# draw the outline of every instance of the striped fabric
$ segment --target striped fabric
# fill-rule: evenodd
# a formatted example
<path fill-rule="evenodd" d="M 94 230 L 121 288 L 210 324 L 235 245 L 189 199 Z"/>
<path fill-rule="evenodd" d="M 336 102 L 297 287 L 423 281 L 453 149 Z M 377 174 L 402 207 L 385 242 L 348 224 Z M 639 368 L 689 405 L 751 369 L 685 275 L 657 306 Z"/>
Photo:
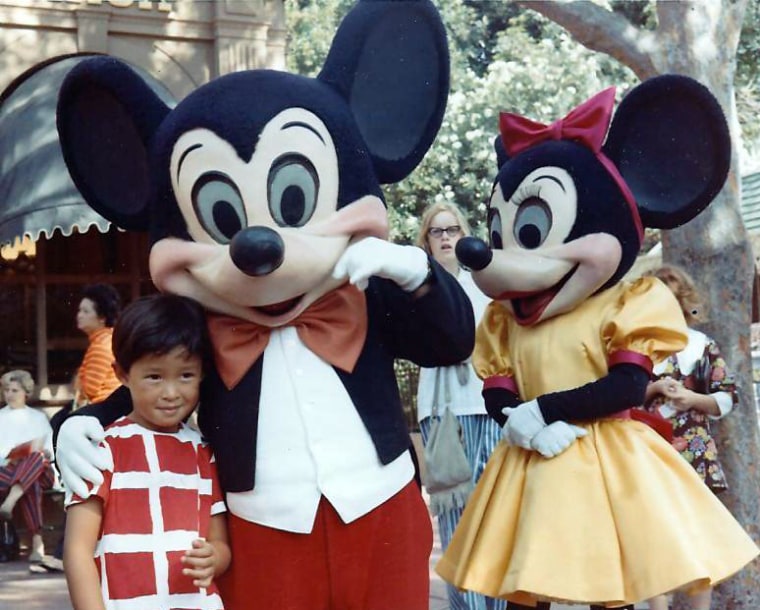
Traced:
<path fill-rule="evenodd" d="M 470 463 L 474 484 L 479 479 L 493 450 L 501 439 L 501 427 L 487 415 L 456 415 L 457 419 L 461 425 L 465 452 Z M 492 598 L 470 591 L 461 591 L 447 583 L 447 591 L 451 610 L 505 610 L 507 601 Z M 464 510 L 464 508 L 447 511 L 438 515 L 438 522 L 442 549 L 446 550 Z M 423 444 L 427 444 L 432 419 L 428 417 L 420 422 Z"/>
<path fill-rule="evenodd" d="M 112 351 L 112 338 L 113 328 L 106 327 L 96 331 L 89 335 L 89 344 L 78 372 L 78 380 L 81 391 L 89 402 L 99 402 L 108 397 L 120 384 L 113 370 L 112 365 L 114 358 Z"/>
<path fill-rule="evenodd" d="M 16 505 L 21 509 L 23 518 L 27 528 L 32 535 L 40 533 L 42 525 L 42 494 L 44 490 L 51 488 L 54 481 L 54 473 L 50 464 L 42 452 L 34 452 L 19 460 L 13 461 L 0 468 L 0 500 L 4 498 L 10 488 L 15 484 L 19 484 L 25 492 Z"/>
<path fill-rule="evenodd" d="M 214 583 L 209 589 L 199 589 L 192 584 L 192 579 L 182 574 L 181 558 L 194 539 L 207 537 L 211 516 L 225 511 L 211 452 L 194 430 L 184 424 L 176 435 L 146 430 L 125 417 L 118 420 L 107 429 L 106 442 L 114 458 L 114 472 L 104 472 L 104 483 L 93 491 L 104 503 L 101 537 L 96 547 L 95 558 L 101 578 L 101 589 L 107 610 L 164 610 L 186 608 L 201 610 L 222 610 L 223 606 Z M 71 503 L 82 502 L 75 495 Z"/>

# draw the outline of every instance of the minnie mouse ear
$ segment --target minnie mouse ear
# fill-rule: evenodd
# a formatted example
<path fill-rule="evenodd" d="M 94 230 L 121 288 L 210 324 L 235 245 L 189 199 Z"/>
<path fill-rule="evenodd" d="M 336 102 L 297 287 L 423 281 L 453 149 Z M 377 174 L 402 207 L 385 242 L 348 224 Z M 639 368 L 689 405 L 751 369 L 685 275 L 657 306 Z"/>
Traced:
<path fill-rule="evenodd" d="M 646 81 L 632 90 L 621 103 L 614 117 L 603 151 L 615 164 L 636 198 L 643 224 L 648 227 L 668 229 L 684 224 L 706 208 L 723 186 L 729 169 L 731 154 L 729 130 L 719 103 L 706 88 L 693 79 L 678 75 L 663 75 Z"/>

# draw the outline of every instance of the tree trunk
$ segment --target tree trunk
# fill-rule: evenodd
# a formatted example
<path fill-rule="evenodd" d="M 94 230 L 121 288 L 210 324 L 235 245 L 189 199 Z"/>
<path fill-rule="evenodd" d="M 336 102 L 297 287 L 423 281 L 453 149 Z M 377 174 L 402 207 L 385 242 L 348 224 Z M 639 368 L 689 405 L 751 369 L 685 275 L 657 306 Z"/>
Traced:
<path fill-rule="evenodd" d="M 730 203 L 730 197 L 721 196 L 701 216 L 685 226 L 663 234 L 663 260 L 685 267 L 693 275 L 707 301 L 710 318 L 703 330 L 717 341 L 731 371 L 735 374 L 739 393 L 739 403 L 734 413 L 713 425 L 719 453 L 729 484 L 729 490 L 719 497 L 757 543 L 760 539 L 760 505 L 758 501 L 760 486 L 760 442 L 751 371 L 750 336 L 752 281 L 754 270 L 753 256 L 742 224 L 735 221 L 730 210 L 725 209 Z M 760 575 L 756 561 L 715 589 L 712 607 L 728 610 L 741 608 L 747 610 L 760 608 Z M 673 610 L 687 610 L 688 606 L 683 599 L 677 599 Z"/>
<path fill-rule="evenodd" d="M 693 275 L 706 299 L 710 317 L 703 329 L 717 341 L 731 371 L 735 374 L 739 393 L 737 412 L 715 424 L 714 429 L 720 457 L 729 483 L 729 490 L 720 498 L 756 542 L 760 542 L 760 437 L 753 389 L 750 338 L 753 281 L 755 270 L 753 254 L 740 212 L 741 190 L 737 159 L 741 137 L 735 112 L 733 83 L 735 50 L 746 2 L 732 4 L 704 0 L 691 3 L 688 13 L 673 5 L 685 4 L 659 2 L 660 29 L 667 27 L 671 33 L 665 46 L 675 45 L 682 51 L 660 54 L 664 70 L 688 74 L 701 81 L 716 95 L 726 114 L 732 137 L 732 164 L 727 182 L 721 193 L 700 216 L 678 229 L 663 233 L 663 260 L 685 267 Z M 760 609 L 760 564 L 756 561 L 714 590 L 712 607 L 726 609 Z M 678 596 L 673 610 L 689 610 L 685 600 Z"/>
<path fill-rule="evenodd" d="M 726 185 L 713 203 L 701 215 L 684 226 L 663 234 L 663 259 L 684 267 L 694 276 L 710 308 L 711 316 L 704 330 L 717 341 L 731 371 L 736 374 L 740 402 L 736 412 L 715 425 L 716 440 L 730 487 L 721 499 L 756 542 L 760 544 L 760 436 L 752 380 L 750 333 L 754 261 L 747 233 L 740 215 L 740 183 L 737 164 L 740 136 L 736 113 L 733 84 L 737 44 L 748 0 L 694 0 L 677 2 L 657 0 L 657 32 L 641 32 L 621 17 L 591 2 L 560 2 L 548 0 L 521 3 L 541 13 L 565 28 L 574 38 L 589 48 L 606 53 L 630 68 L 642 79 L 668 72 L 688 75 L 700 81 L 712 91 L 723 107 L 732 135 L 733 162 Z M 713 598 L 712 608 L 760 610 L 760 561 L 754 562 L 717 588 Z M 677 596 L 675 610 L 687 609 L 681 596 Z"/>

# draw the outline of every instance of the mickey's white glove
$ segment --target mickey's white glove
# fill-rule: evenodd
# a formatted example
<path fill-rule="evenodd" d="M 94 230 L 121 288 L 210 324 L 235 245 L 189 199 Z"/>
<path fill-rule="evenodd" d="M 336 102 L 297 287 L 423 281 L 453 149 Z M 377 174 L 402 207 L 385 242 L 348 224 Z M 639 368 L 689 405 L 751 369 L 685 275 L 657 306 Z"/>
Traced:
<path fill-rule="evenodd" d="M 392 280 L 406 292 L 412 292 L 421 286 L 428 274 L 428 259 L 426 253 L 419 247 L 398 245 L 375 237 L 367 237 L 349 246 L 335 265 L 332 276 L 337 279 L 348 277 L 350 283 L 362 290 L 366 289 L 370 276 L 376 276 Z"/>
<path fill-rule="evenodd" d="M 576 439 L 586 436 L 588 432 L 583 428 L 570 424 L 560 420 L 548 425 L 536 434 L 531 441 L 531 447 L 543 456 L 547 458 L 555 457 L 563 452 L 574 443 Z"/>
<path fill-rule="evenodd" d="M 101 470 L 113 470 L 113 464 L 111 454 L 105 447 L 99 447 L 99 443 L 105 438 L 105 432 L 97 418 L 89 416 L 74 416 L 65 420 L 60 429 L 57 443 L 56 460 L 64 485 L 68 489 L 82 498 L 86 498 L 90 494 L 86 482 L 90 482 L 94 485 L 100 485 L 103 481 Z"/>
<path fill-rule="evenodd" d="M 536 399 L 521 404 L 516 407 L 505 407 L 501 412 L 509 417 L 502 430 L 504 439 L 511 445 L 515 445 L 527 449 L 531 449 L 531 441 L 535 435 L 548 425 L 544 420 Z"/>

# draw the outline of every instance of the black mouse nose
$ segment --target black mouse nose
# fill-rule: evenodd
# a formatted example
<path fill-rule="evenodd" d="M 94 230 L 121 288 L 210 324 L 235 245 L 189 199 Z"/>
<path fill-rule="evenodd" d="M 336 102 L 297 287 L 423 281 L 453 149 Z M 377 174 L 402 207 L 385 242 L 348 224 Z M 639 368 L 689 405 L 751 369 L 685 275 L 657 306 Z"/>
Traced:
<path fill-rule="evenodd" d="M 255 226 L 241 230 L 235 235 L 230 244 L 230 255 L 233 262 L 243 273 L 252 276 L 262 276 L 271 273 L 281 265 L 284 259 L 284 242 L 276 231 L 267 227 Z"/>
<path fill-rule="evenodd" d="M 479 271 L 485 268 L 492 260 L 492 251 L 488 244 L 482 240 L 474 237 L 463 237 L 457 242 L 455 250 L 457 259 L 466 267 L 475 271 Z"/>

